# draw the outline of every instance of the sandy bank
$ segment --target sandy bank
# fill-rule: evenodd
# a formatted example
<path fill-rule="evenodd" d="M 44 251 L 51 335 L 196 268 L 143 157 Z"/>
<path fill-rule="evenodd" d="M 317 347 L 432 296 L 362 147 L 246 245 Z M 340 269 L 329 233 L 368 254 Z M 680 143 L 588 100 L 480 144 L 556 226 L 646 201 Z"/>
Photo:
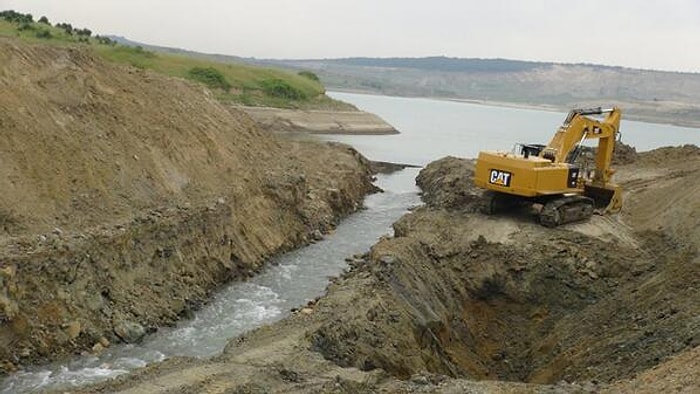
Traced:
<path fill-rule="evenodd" d="M 377 115 L 362 111 L 336 111 L 314 110 L 296 110 L 262 107 L 235 107 L 246 113 L 257 122 L 260 127 L 270 132 L 303 132 L 317 134 L 357 134 L 374 135 L 397 134 L 397 130 Z"/>

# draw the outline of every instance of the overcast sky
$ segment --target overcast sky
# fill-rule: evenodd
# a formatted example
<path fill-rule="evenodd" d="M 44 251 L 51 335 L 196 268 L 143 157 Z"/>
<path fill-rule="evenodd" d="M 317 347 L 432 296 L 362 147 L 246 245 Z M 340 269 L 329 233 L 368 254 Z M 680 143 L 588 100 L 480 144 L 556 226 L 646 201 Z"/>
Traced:
<path fill-rule="evenodd" d="M 86 27 L 100 34 L 120 35 L 132 40 L 205 52 L 262 58 L 327 58 L 360 56 L 379 57 L 413 57 L 442 55 L 452 57 L 500 58 L 564 62 L 581 62 L 663 70 L 700 72 L 700 0 L 589 0 L 585 1 L 543 0 L 233 0 L 226 1 L 203 0 L 0 0 L 0 9 L 11 9 L 49 18 L 51 22 L 68 22 L 80 27 Z"/>

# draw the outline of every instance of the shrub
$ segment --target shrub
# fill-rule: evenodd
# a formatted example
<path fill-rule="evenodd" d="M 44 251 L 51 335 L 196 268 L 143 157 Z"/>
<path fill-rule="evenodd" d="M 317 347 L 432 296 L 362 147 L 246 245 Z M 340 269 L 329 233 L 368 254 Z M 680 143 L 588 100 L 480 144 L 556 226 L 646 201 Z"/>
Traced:
<path fill-rule="evenodd" d="M 83 36 L 90 37 L 92 34 L 91 30 L 90 30 L 86 28 L 82 29 L 75 29 L 75 33 L 79 36 Z"/>
<path fill-rule="evenodd" d="M 57 26 L 55 27 L 63 29 L 67 34 L 72 35 L 73 33 L 73 28 L 71 24 L 65 23 L 59 23 L 55 25 Z"/>
<path fill-rule="evenodd" d="M 320 82 L 320 80 L 318 76 L 314 73 L 310 71 L 301 71 L 297 74 L 299 75 L 306 78 L 310 79 L 317 82 Z"/>
<path fill-rule="evenodd" d="M 292 86 L 287 82 L 283 80 L 279 79 L 268 79 L 262 81 L 261 84 L 264 93 L 270 96 L 287 99 L 296 100 L 300 100 L 308 98 L 305 93 L 299 89 Z"/>
<path fill-rule="evenodd" d="M 51 39 L 52 37 L 52 35 L 50 31 L 43 29 L 41 29 L 35 33 L 35 35 L 37 38 L 46 39 Z"/>
<path fill-rule="evenodd" d="M 17 29 L 20 31 L 22 31 L 35 30 L 33 25 L 29 23 L 23 22 L 21 22 L 18 27 Z"/>
<path fill-rule="evenodd" d="M 50 23 L 47 17 L 46 16 L 42 16 L 38 21 L 40 23 L 41 23 L 45 24 L 50 25 Z"/>
<path fill-rule="evenodd" d="M 101 35 L 96 35 L 95 38 L 100 44 L 114 46 L 118 43 L 108 37 L 100 36 Z"/>
<path fill-rule="evenodd" d="M 224 75 L 218 69 L 211 67 L 194 67 L 189 70 L 187 74 L 190 79 L 200 82 L 206 85 L 210 88 L 218 88 L 227 91 L 231 88 L 231 84 L 226 79 Z"/>

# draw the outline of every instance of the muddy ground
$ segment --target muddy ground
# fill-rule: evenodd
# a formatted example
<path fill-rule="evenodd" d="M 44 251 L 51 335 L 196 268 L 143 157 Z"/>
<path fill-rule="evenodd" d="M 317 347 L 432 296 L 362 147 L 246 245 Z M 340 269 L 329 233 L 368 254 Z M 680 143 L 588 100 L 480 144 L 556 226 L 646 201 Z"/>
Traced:
<path fill-rule="evenodd" d="M 548 229 L 536 224 L 529 210 L 494 217 L 475 212 L 473 204 L 478 193 L 469 182 L 473 162 L 448 157 L 431 164 L 417 177 L 426 205 L 404 216 L 395 225 L 396 237 L 382 239 L 366 255 L 351 262 L 353 270 L 332 282 L 325 296 L 277 324 L 263 327 L 231 341 L 221 356 L 209 360 L 173 359 L 89 389 L 85 392 L 297 392 L 475 392 L 516 393 L 623 392 L 694 392 L 700 384 L 697 358 L 700 341 L 700 260 L 698 256 L 700 148 L 690 147 L 663 149 L 627 157 L 632 162 L 618 167 L 617 178 L 626 190 L 623 214 L 594 218 L 588 222 Z"/>

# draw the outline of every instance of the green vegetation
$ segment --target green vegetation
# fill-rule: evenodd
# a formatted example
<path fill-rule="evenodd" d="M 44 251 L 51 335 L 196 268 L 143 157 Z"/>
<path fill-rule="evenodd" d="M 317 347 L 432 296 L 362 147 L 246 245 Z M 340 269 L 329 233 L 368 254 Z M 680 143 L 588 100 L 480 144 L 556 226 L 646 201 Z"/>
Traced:
<path fill-rule="evenodd" d="M 42 39 L 51 39 L 53 36 L 49 30 L 43 29 L 39 29 L 35 34 L 36 37 Z"/>
<path fill-rule="evenodd" d="M 260 82 L 264 92 L 270 96 L 284 99 L 297 100 L 305 100 L 307 97 L 303 91 L 291 85 L 287 81 L 280 79 L 270 79 Z"/>
<path fill-rule="evenodd" d="M 1 18 L 9 22 L 20 24 L 23 23 L 33 23 L 33 16 L 30 14 L 24 14 L 11 10 L 7 10 L 0 12 L 0 18 Z"/>
<path fill-rule="evenodd" d="M 314 73 L 309 71 L 301 71 L 297 74 L 299 75 L 318 82 L 320 81 L 319 77 Z"/>
<path fill-rule="evenodd" d="M 332 107 L 336 105 L 333 100 L 324 95 L 325 89 L 320 83 L 298 75 L 279 70 L 232 63 L 224 63 L 180 55 L 151 52 L 138 47 L 95 45 L 94 49 L 104 58 L 112 62 L 128 64 L 143 69 L 147 69 L 171 76 L 180 77 L 199 82 L 212 89 L 220 101 L 256 106 L 268 106 L 286 108 L 309 108 Z"/>
<path fill-rule="evenodd" d="M 89 47 L 104 59 L 110 61 L 202 83 L 214 91 L 216 97 L 222 101 L 246 105 L 312 109 L 317 108 L 348 108 L 344 104 L 331 99 L 325 95 L 325 90 L 315 73 L 305 71 L 297 74 L 281 70 L 251 66 L 238 63 L 217 61 L 196 57 L 149 51 L 139 46 L 128 46 L 120 45 L 107 37 L 93 36 L 90 29 L 78 28 L 64 22 L 51 25 L 45 16 L 36 23 L 31 15 L 18 13 L 14 11 L 2 11 L 0 15 L 0 36 L 16 37 L 31 42 L 40 42 L 63 46 L 79 45 Z"/>
<path fill-rule="evenodd" d="M 220 71 L 213 67 L 194 67 L 188 71 L 188 77 L 193 80 L 203 83 L 213 89 L 220 89 L 227 91 L 231 88 L 231 84 L 226 79 L 224 75 Z"/>

